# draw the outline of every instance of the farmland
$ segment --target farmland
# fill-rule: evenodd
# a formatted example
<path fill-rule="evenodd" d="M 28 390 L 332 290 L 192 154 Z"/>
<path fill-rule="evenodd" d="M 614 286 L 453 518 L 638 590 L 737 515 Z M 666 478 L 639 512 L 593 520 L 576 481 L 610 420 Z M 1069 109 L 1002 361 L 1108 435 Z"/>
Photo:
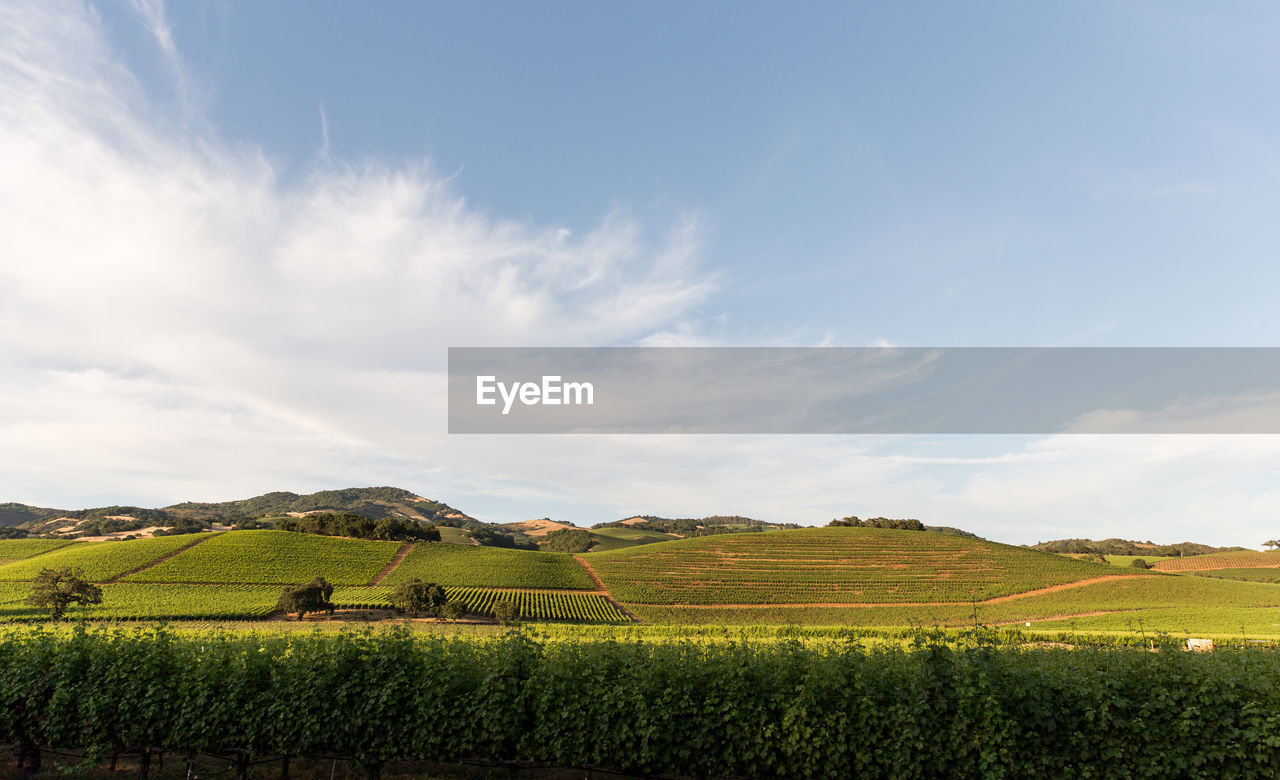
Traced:
<path fill-rule="evenodd" d="M 399 542 L 385 542 L 327 537 L 281 531 L 228 531 L 195 546 L 160 564 L 130 576 L 126 580 L 134 582 L 192 583 L 295 584 L 320 576 L 337 585 L 365 585 L 384 569 L 401 546 Z"/>
<path fill-rule="evenodd" d="M 448 586 L 593 590 L 593 583 L 579 564 L 568 554 L 446 544 L 418 544 L 399 566 L 384 580 L 384 584 L 393 585 L 415 578 Z"/>
<path fill-rule="evenodd" d="M 1186 557 L 1165 559 L 1153 564 L 1152 568 L 1160 571 L 1177 572 L 1199 571 L 1215 569 L 1256 568 L 1280 568 L 1280 552 L 1234 551 Z"/>
<path fill-rule="evenodd" d="M 99 582 L 111 580 L 148 564 L 187 545 L 206 539 L 212 535 L 206 533 L 109 542 L 81 543 L 62 547 L 12 563 L 0 567 L 0 581 L 21 581 L 33 579 L 41 569 L 70 566 L 82 569 L 87 579 Z"/>
<path fill-rule="evenodd" d="M 5 539 L 0 541 L 0 564 L 7 563 L 27 558 L 77 543 L 72 540 L 48 539 Z"/>
<path fill-rule="evenodd" d="M 870 528 L 822 528 L 706 537 L 661 543 L 590 555 L 591 565 L 613 595 L 626 604 L 737 604 L 963 602 L 979 600 L 1101 576 L 1126 575 L 1123 569 L 984 541 L 932 533 Z"/>

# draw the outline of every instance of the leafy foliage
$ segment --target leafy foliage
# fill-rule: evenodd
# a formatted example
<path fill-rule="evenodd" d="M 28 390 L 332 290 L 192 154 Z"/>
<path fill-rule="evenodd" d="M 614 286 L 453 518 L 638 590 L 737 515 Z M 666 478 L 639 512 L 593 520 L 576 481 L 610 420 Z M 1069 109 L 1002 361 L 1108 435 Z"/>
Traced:
<path fill-rule="evenodd" d="M 546 535 L 539 547 L 545 551 L 572 553 L 578 553 L 585 552 L 592 547 L 594 540 L 590 532 L 582 529 L 559 529 Z"/>
<path fill-rule="evenodd" d="M 26 604 L 39 608 L 47 607 L 53 620 L 60 619 L 72 603 L 83 605 L 102 603 L 102 590 L 84 579 L 83 572 L 66 566 L 56 569 L 48 568 L 42 569 L 33 582 Z"/>
<path fill-rule="evenodd" d="M 396 586 L 390 595 L 389 602 L 396 611 L 403 613 L 439 616 L 447 601 L 444 589 L 438 585 L 414 578 Z"/>
<path fill-rule="evenodd" d="M 440 533 L 435 527 L 422 525 L 415 521 L 399 517 L 386 517 L 375 519 L 352 513 L 317 513 L 296 517 L 282 517 L 275 522 L 275 528 L 285 531 L 354 538 L 384 540 L 440 542 Z"/>
<path fill-rule="evenodd" d="M 308 613 L 326 612 L 332 615 L 335 607 L 331 600 L 335 588 L 322 577 L 318 577 L 305 585 L 287 587 L 281 595 L 277 604 L 277 609 L 286 613 L 297 613 L 299 620 Z"/>
<path fill-rule="evenodd" d="M 518 604 L 514 601 L 510 600 L 503 600 L 497 602 L 494 606 L 493 611 L 494 617 L 499 621 L 505 625 L 513 625 L 519 622 L 521 614 Z"/>
<path fill-rule="evenodd" d="M 1237 547 L 1218 547 L 1188 542 L 1165 545 L 1125 540 L 1117 538 L 1111 538 L 1098 541 L 1087 539 L 1065 539 L 1039 543 L 1031 546 L 1032 549 L 1061 554 L 1082 554 L 1093 553 L 1105 555 L 1133 555 L 1159 557 L 1187 557 L 1227 551 L 1237 551 L 1245 549 Z"/>
<path fill-rule="evenodd" d="M 182 754 L 240 751 L 258 755 L 347 756 L 366 764 L 391 759 L 467 759 L 530 765 L 600 767 L 635 775 L 786 777 L 1032 777 L 1040 776 L 1273 777 L 1280 725 L 1280 653 L 1198 653 L 1120 649 L 1005 649 L 981 641 L 959 649 L 925 639 L 918 648 L 863 648 L 854 643 L 640 641 L 635 639 L 538 641 L 518 631 L 491 642 L 414 637 L 406 632 L 331 636 L 211 635 L 187 639 L 163 630 L 83 630 L 0 632 L 0 742 L 81 747 L 95 756 L 150 746 Z"/>

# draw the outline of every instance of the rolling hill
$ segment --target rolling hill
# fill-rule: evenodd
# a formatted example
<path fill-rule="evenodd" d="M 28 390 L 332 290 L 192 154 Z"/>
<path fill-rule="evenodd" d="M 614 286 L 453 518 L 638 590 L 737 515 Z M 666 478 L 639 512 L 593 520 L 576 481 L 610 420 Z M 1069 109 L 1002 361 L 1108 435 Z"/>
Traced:
<path fill-rule="evenodd" d="M 103 587 L 103 604 L 79 611 L 90 618 L 223 619 L 270 617 L 282 587 L 322 576 L 338 586 L 334 602 L 352 607 L 385 607 L 393 586 L 415 577 L 438 583 L 477 614 L 489 614 L 497 601 L 517 601 L 527 619 L 620 622 L 633 615 L 644 622 L 663 624 L 784 624 L 886 626 L 1032 623 L 1036 627 L 1280 635 L 1280 585 L 1124 568 L 942 533 L 872 528 L 812 528 L 667 540 L 576 555 L 452 544 L 381 542 L 267 530 L 221 532 L 95 543 L 37 539 L 0 541 L 0 621 L 35 619 L 42 613 L 22 604 L 33 577 L 44 567 L 75 566 Z M 1238 554 L 1204 560 L 1240 565 Z M 649 533 L 616 526 L 607 533 Z"/>

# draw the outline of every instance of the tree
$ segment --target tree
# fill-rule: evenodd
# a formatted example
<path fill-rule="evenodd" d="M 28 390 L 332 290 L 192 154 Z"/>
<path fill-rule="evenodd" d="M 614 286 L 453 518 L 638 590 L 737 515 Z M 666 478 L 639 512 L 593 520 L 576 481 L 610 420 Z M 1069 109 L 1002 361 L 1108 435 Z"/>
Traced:
<path fill-rule="evenodd" d="M 466 607 L 464 603 L 457 601 L 452 601 L 446 603 L 441 610 L 441 616 L 449 620 L 458 620 L 466 614 Z"/>
<path fill-rule="evenodd" d="M 1130 565 L 1135 568 L 1144 569 L 1151 569 L 1150 564 L 1145 560 L 1141 558 L 1136 558 L 1132 560 Z"/>
<path fill-rule="evenodd" d="M 505 600 L 497 602 L 494 606 L 494 615 L 497 620 L 505 625 L 514 625 L 519 621 L 520 615 L 518 605 L 514 602 Z"/>
<path fill-rule="evenodd" d="M 334 604 L 330 601 L 334 588 L 322 577 L 317 577 L 305 585 L 286 587 L 277 604 L 277 609 L 287 613 L 296 612 L 300 620 L 307 612 L 316 613 L 323 611 L 331 615 L 334 611 Z"/>
<path fill-rule="evenodd" d="M 397 586 L 389 597 L 392 607 L 398 612 L 414 614 L 425 614 L 438 617 L 447 600 L 444 589 L 440 586 L 433 583 L 427 583 L 416 577 Z"/>
<path fill-rule="evenodd" d="M 1280 539 L 1275 540 L 1270 540 L 1263 543 L 1263 547 L 1280 548 Z"/>
<path fill-rule="evenodd" d="M 56 569 L 43 568 L 33 581 L 33 587 L 26 601 L 28 605 L 39 607 L 50 607 L 51 618 L 56 620 L 61 618 L 72 602 L 82 605 L 102 603 L 102 592 L 100 588 L 84 579 L 83 571 L 69 566 L 64 566 Z"/>

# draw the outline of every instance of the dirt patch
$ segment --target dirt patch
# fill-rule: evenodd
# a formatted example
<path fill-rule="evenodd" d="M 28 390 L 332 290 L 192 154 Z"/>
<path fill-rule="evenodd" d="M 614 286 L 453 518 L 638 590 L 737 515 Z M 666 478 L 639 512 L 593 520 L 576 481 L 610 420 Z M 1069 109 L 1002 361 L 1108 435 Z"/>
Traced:
<path fill-rule="evenodd" d="M 531 537 L 543 536 L 557 530 L 568 529 L 577 529 L 577 526 L 570 524 L 558 522 L 543 518 L 516 523 L 508 524 L 508 527 L 516 529 Z"/>
<path fill-rule="evenodd" d="M 387 566 L 368 583 L 370 585 L 377 585 L 391 573 L 392 573 L 416 546 L 412 543 L 406 542 L 401 546 Z"/>

